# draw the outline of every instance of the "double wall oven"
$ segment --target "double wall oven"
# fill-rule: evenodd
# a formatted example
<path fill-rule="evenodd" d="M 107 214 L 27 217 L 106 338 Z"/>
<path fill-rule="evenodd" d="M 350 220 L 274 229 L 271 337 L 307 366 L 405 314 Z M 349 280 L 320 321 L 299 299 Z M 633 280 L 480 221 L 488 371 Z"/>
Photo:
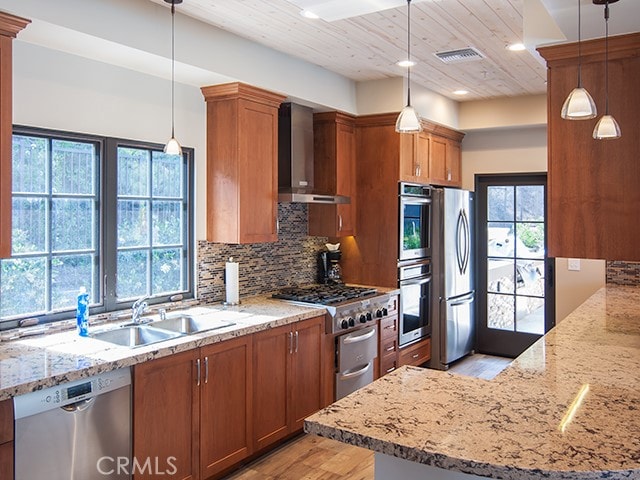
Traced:
<path fill-rule="evenodd" d="M 432 187 L 402 182 L 399 185 L 399 242 L 398 269 L 398 283 L 401 293 L 401 308 L 399 330 L 399 346 L 414 342 L 431 334 L 432 274 L 431 252 L 432 248 L 432 217 L 433 213 L 432 196 Z"/>

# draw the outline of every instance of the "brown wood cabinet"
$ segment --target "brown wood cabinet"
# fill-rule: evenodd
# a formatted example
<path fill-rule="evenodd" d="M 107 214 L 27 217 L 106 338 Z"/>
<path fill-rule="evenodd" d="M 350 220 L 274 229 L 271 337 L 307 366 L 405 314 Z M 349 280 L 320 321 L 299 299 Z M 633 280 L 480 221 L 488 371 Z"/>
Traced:
<path fill-rule="evenodd" d="M 431 356 L 430 338 L 427 338 L 403 348 L 399 352 L 398 366 L 408 365 L 419 366 L 430 360 Z"/>
<path fill-rule="evenodd" d="M 317 236 L 340 237 L 356 234 L 356 220 L 355 215 L 356 205 L 355 171 L 356 153 L 355 130 L 355 117 L 339 112 L 314 113 L 314 181 L 316 190 L 327 193 L 341 195 L 350 197 L 352 203 L 333 205 L 309 204 L 309 234 Z"/>
<path fill-rule="evenodd" d="M 305 417 L 319 410 L 322 406 L 322 350 L 324 317 L 317 317 L 308 320 L 258 333 L 253 336 L 253 428 L 255 443 L 255 451 L 261 450 L 289 434 L 302 428 L 302 422 Z"/>
<path fill-rule="evenodd" d="M 429 177 L 434 154 L 434 137 L 440 142 L 435 150 L 442 150 L 445 163 L 448 141 L 459 144 L 465 134 L 440 125 L 423 121 L 424 131 L 418 135 L 398 134 L 395 130 L 396 114 L 359 116 L 356 120 L 356 148 L 357 154 L 356 177 L 356 188 L 358 192 L 366 192 L 366 201 L 360 201 L 356 212 L 357 236 L 348 238 L 341 242 L 343 275 L 346 282 L 397 288 L 397 260 L 399 252 L 399 234 L 397 230 L 399 221 L 398 182 L 403 181 L 422 183 L 436 183 Z M 452 173 L 452 179 L 460 178 L 459 173 Z M 446 165 L 442 174 L 446 179 Z"/>
<path fill-rule="evenodd" d="M 19 32 L 29 24 L 29 20 L 5 13 L 0 11 L 0 258 L 6 258 L 11 255 L 12 215 L 11 201 L 12 187 L 12 80 L 13 75 L 12 68 L 12 42 Z"/>
<path fill-rule="evenodd" d="M 200 401 L 200 389 L 195 387 L 197 380 L 196 360 L 198 359 L 198 349 L 139 364 L 134 367 L 133 406 L 133 454 L 142 463 L 148 458 L 158 458 L 160 467 L 170 467 L 161 463 L 172 457 L 176 471 L 172 478 L 183 480 L 199 480 L 198 465 L 198 453 L 199 443 L 197 433 L 200 427 L 199 405 Z M 149 471 L 134 475 L 136 480 L 156 478 Z"/>
<path fill-rule="evenodd" d="M 273 242 L 277 241 L 277 180 L 278 108 L 285 96 L 240 83 L 223 84 L 201 88 L 207 104 L 207 241 L 239 244 Z"/>
<path fill-rule="evenodd" d="M 398 366 L 398 330 L 399 326 L 398 313 L 399 298 L 398 295 L 391 295 L 387 307 L 388 316 L 381 318 L 379 324 L 379 350 L 378 361 L 379 365 L 378 372 L 379 377 L 383 376 L 395 370 Z"/>
<path fill-rule="evenodd" d="M 578 52 L 576 43 L 539 48 L 539 52 L 547 60 L 548 120 L 548 215 L 547 222 L 548 256 L 555 257 L 595 258 L 632 261 L 640 261 L 638 209 L 640 205 L 640 189 L 637 184 L 640 177 L 640 142 L 639 127 L 640 95 L 636 94 L 640 68 L 640 33 L 609 37 L 609 111 L 619 123 L 623 137 L 607 141 L 592 139 L 594 126 L 605 111 L 605 91 L 604 38 L 582 42 L 582 84 L 592 95 L 598 110 L 597 119 L 577 121 L 562 120 L 560 114 L 563 103 L 577 82 Z"/>
<path fill-rule="evenodd" d="M 161 461 L 174 456 L 177 472 L 174 477 L 181 479 L 204 479 L 216 474 L 246 458 L 252 452 L 251 411 L 251 336 L 246 336 L 137 365 L 134 371 L 134 454 L 138 459 L 158 457 Z M 141 475 L 136 475 L 136 480 L 148 477 Z"/>
<path fill-rule="evenodd" d="M 11 398 L 0 402 L 0 479 L 13 479 L 14 473 L 14 423 L 13 402 Z"/>

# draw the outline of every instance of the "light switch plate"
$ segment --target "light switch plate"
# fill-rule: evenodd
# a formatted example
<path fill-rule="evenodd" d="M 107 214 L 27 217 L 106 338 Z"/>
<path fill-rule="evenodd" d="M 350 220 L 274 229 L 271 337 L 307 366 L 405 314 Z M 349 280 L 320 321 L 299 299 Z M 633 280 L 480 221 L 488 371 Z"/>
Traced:
<path fill-rule="evenodd" d="M 580 259 L 577 259 L 572 258 L 568 259 L 568 270 L 571 271 L 580 271 L 581 268 Z"/>

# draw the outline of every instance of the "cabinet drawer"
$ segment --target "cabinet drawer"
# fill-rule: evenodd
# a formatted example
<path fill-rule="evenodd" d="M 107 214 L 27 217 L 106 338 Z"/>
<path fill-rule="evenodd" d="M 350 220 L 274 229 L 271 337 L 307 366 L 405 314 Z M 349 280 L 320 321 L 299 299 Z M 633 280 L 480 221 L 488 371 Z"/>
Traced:
<path fill-rule="evenodd" d="M 8 399 L 0 402 L 0 444 L 14 440 L 14 420 L 13 403 L 12 399 Z"/>
<path fill-rule="evenodd" d="M 389 316 L 391 317 L 386 317 L 380 320 L 380 335 L 381 339 L 388 339 L 393 338 L 398 339 L 398 316 Z"/>
<path fill-rule="evenodd" d="M 389 299 L 387 307 L 388 315 L 391 316 L 395 315 L 398 311 L 399 301 L 399 296 L 397 295 L 391 295 Z"/>
<path fill-rule="evenodd" d="M 382 357 L 380 361 L 380 377 L 381 377 L 395 370 L 398 366 L 397 358 L 395 354 L 388 356 Z"/>
<path fill-rule="evenodd" d="M 402 350 L 400 350 L 399 359 L 399 366 L 408 365 L 418 366 L 429 360 L 431 356 L 430 339 L 425 339 Z"/>
<path fill-rule="evenodd" d="M 398 343 L 397 337 L 384 338 L 384 336 L 380 342 L 380 351 L 379 353 L 381 357 L 387 355 L 394 354 L 397 350 L 397 341 Z"/>

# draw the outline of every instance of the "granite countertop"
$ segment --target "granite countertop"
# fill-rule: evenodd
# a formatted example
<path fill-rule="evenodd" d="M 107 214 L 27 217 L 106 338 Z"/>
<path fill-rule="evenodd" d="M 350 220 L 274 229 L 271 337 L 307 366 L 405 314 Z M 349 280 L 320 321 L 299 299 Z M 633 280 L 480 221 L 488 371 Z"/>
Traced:
<path fill-rule="evenodd" d="M 0 342 L 0 401 L 24 393 L 135 364 L 214 343 L 325 314 L 324 308 L 305 307 L 271 299 L 265 296 L 244 299 L 241 305 L 233 307 L 214 306 L 189 308 L 183 312 L 191 314 L 204 314 L 218 319 L 233 321 L 235 325 L 203 333 L 188 335 L 138 348 L 120 346 L 91 338 L 81 337 L 73 330 L 36 336 L 27 336 L 16 340 Z M 105 329 L 105 324 L 97 327 L 89 327 L 89 333 Z"/>
<path fill-rule="evenodd" d="M 305 431 L 400 458 L 445 469 L 489 477 L 508 479 L 542 478 L 582 480 L 640 478 L 640 313 L 640 288 L 610 286 L 600 290 L 520 356 L 502 373 L 490 381 L 433 370 L 403 367 L 308 418 L 305 422 Z"/>

